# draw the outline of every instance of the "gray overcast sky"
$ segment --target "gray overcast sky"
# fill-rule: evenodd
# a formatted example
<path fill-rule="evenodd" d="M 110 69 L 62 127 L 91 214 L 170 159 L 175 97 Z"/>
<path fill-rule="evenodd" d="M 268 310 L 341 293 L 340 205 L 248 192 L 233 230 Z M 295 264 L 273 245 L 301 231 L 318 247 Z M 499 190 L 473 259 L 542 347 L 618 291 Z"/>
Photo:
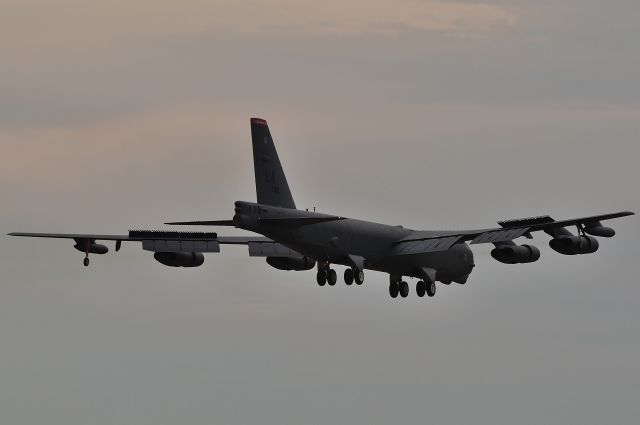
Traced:
<path fill-rule="evenodd" d="M 495 220 L 548 213 L 557 218 L 620 210 L 639 210 L 640 68 L 640 4 L 636 1 L 476 1 L 362 0 L 185 1 L 115 0 L 111 2 L 3 0 L 0 18 L 0 118 L 2 231 L 123 232 L 130 228 L 154 228 L 171 219 L 229 219 L 236 199 L 255 200 L 248 118 L 256 115 L 268 120 L 297 205 L 332 213 L 424 229 L 492 226 Z M 117 254 L 94 256 L 90 269 L 81 266 L 82 255 L 64 241 L 0 238 L 0 422 L 11 424 L 373 424 L 430 422 L 441 424 L 632 424 L 640 415 L 640 287 L 636 273 L 640 232 L 636 217 L 612 222 L 619 234 L 592 256 L 563 257 L 549 249 L 545 235 L 535 238 L 543 256 L 538 263 L 513 267 L 494 262 L 487 246 L 475 249 L 477 266 L 467 285 L 440 286 L 435 299 L 389 300 L 386 275 L 370 272 L 363 287 L 318 288 L 313 272 L 279 272 L 234 246 L 207 258 L 202 268 L 181 271 L 164 267 L 137 246 L 126 246 Z"/>

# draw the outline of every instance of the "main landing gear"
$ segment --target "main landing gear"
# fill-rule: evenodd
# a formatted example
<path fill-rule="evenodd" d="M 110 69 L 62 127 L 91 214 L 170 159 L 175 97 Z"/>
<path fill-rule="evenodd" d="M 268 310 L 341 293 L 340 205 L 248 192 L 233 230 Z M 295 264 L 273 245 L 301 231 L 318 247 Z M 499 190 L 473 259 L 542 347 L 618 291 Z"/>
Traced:
<path fill-rule="evenodd" d="M 327 267 L 322 269 L 318 270 L 317 275 L 317 282 L 320 286 L 324 286 L 326 282 L 331 286 L 335 285 L 337 281 L 337 274 L 335 270 Z"/>
<path fill-rule="evenodd" d="M 417 282 L 416 287 L 416 294 L 420 297 L 424 297 L 425 293 L 430 297 L 434 296 L 436 292 L 436 287 L 435 282 L 428 283 L 422 280 L 421 280 Z"/>
<path fill-rule="evenodd" d="M 401 280 L 402 276 L 390 275 L 389 293 L 392 298 L 397 298 L 399 294 L 402 298 L 406 298 L 409 293 L 409 286 L 407 282 Z M 436 287 L 435 282 L 428 283 L 423 280 L 419 280 L 416 285 L 416 294 L 420 297 L 424 297 L 425 294 L 432 298 L 436 292 Z"/>
<path fill-rule="evenodd" d="M 344 280 L 346 285 L 350 285 L 353 283 L 354 279 L 354 273 L 352 269 L 349 268 L 344 271 Z"/>
<path fill-rule="evenodd" d="M 401 280 L 401 276 L 392 275 L 390 278 L 389 293 L 392 298 L 397 298 L 399 294 L 402 298 L 406 298 L 409 293 L 409 287 L 407 282 Z"/>
<path fill-rule="evenodd" d="M 323 268 L 317 271 L 317 282 L 319 286 L 323 286 L 328 283 L 330 286 L 334 286 L 337 282 L 337 272 L 333 269 L 327 268 Z"/>
<path fill-rule="evenodd" d="M 344 280 L 346 284 L 346 285 L 350 285 L 354 282 L 354 280 L 357 285 L 361 285 L 364 281 L 364 273 L 363 271 L 355 270 L 351 268 L 349 268 L 345 270 L 344 275 Z"/>
<path fill-rule="evenodd" d="M 319 266 L 317 274 L 317 282 L 319 286 L 324 286 L 327 282 L 330 286 L 334 286 L 337 282 L 337 274 L 334 269 L 330 268 L 330 264 L 326 263 L 325 265 Z M 357 285 L 361 285 L 364 281 L 364 275 L 363 271 L 355 270 L 351 268 L 347 268 L 344 273 L 344 280 L 346 284 L 351 286 L 354 281 Z"/>

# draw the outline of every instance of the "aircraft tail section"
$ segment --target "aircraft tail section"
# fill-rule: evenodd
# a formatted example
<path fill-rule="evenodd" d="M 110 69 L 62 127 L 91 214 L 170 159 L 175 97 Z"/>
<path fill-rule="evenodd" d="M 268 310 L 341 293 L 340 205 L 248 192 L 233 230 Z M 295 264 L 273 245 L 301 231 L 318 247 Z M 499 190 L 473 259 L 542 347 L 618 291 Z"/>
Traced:
<path fill-rule="evenodd" d="M 251 129 L 253 150 L 257 203 L 295 209 L 295 204 L 290 191 L 288 184 L 266 121 L 258 118 L 251 118 Z"/>

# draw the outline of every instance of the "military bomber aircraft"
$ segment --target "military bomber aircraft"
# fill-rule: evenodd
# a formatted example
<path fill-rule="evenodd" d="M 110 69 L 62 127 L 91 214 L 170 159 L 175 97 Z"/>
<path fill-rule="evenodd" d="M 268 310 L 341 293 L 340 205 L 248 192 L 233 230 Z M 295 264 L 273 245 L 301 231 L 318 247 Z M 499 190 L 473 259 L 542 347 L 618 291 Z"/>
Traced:
<path fill-rule="evenodd" d="M 599 243 L 595 236 L 609 238 L 615 235 L 613 228 L 602 226 L 602 221 L 635 214 L 627 211 L 557 221 L 546 215 L 528 218 L 498 221 L 499 227 L 476 230 L 454 231 L 416 230 L 298 209 L 295 204 L 266 121 L 258 118 L 251 118 L 251 127 L 257 202 L 236 201 L 234 218 L 227 220 L 172 222 L 167 225 L 210 226 L 231 226 L 253 232 L 261 236 L 221 236 L 213 232 L 199 232 L 132 230 L 124 235 L 30 233 L 15 232 L 8 235 L 15 236 L 74 239 L 76 249 L 84 254 L 84 265 L 89 266 L 89 254 L 106 254 L 108 247 L 96 241 L 115 241 L 115 251 L 119 250 L 123 242 L 141 242 L 143 250 L 153 252 L 157 261 L 169 267 L 198 267 L 204 263 L 204 253 L 218 253 L 222 244 L 248 245 L 249 256 L 265 257 L 268 264 L 277 269 L 299 271 L 317 269 L 317 282 L 320 286 L 337 284 L 337 274 L 332 265 L 345 265 L 344 282 L 348 285 L 364 283 L 364 270 L 373 270 L 389 274 L 389 293 L 392 298 L 407 297 L 410 290 L 405 277 L 418 278 L 414 291 L 419 297 L 435 295 L 437 281 L 447 285 L 453 282 L 465 284 L 475 265 L 470 245 L 490 243 L 494 245 L 491 256 L 498 261 L 507 264 L 532 263 L 540 258 L 540 250 L 532 244 L 516 244 L 513 240 L 524 237 L 532 240 L 532 233 L 542 231 L 552 237 L 549 244 L 554 251 L 566 255 L 589 254 L 598 251 Z M 577 235 L 567 228 L 576 226 Z"/>

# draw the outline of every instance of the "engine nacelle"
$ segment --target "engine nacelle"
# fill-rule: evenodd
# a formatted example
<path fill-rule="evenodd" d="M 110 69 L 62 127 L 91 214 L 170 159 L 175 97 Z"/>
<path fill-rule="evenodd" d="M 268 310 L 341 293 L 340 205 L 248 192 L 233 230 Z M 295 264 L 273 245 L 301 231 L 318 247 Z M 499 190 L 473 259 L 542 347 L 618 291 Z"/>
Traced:
<path fill-rule="evenodd" d="M 513 245 L 498 246 L 491 251 L 491 256 L 498 261 L 507 264 L 512 264 L 529 263 L 537 261 L 540 257 L 540 252 L 538 248 L 531 245 Z"/>
<path fill-rule="evenodd" d="M 595 222 L 597 223 L 593 223 L 585 225 L 584 231 L 589 234 L 594 236 L 607 237 L 607 238 L 615 236 L 615 230 L 609 227 L 602 226 L 600 222 Z"/>
<path fill-rule="evenodd" d="M 85 253 L 98 254 L 105 254 L 109 251 L 107 246 L 93 242 L 90 242 L 86 240 L 81 240 L 74 245 L 74 248 L 81 252 Z"/>
<path fill-rule="evenodd" d="M 157 261 L 164 265 L 172 267 L 196 267 L 201 266 L 204 262 L 204 254 L 197 252 L 155 252 L 154 257 Z"/>
<path fill-rule="evenodd" d="M 312 269 L 315 265 L 316 261 L 308 257 L 297 258 L 287 257 L 267 257 L 266 260 L 268 264 L 277 269 L 282 270 L 290 270 L 299 271 L 308 270 Z"/>
<path fill-rule="evenodd" d="M 598 240 L 590 236 L 572 236 L 564 235 L 550 240 L 549 245 L 552 249 L 559 253 L 566 255 L 587 254 L 596 252 L 598 250 L 599 246 Z"/>

